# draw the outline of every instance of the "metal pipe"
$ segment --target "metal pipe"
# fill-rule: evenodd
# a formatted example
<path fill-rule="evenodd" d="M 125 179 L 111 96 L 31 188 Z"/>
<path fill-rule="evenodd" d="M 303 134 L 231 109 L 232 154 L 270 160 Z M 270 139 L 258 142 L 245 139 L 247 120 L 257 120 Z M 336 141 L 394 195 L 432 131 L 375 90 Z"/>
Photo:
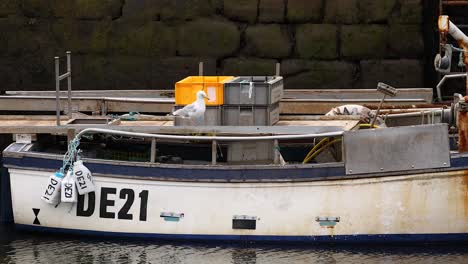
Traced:
<path fill-rule="evenodd" d="M 375 113 L 375 115 L 371 122 L 370 127 L 373 128 L 375 123 L 377 119 L 381 108 L 385 100 L 386 96 L 386 94 L 384 94 L 383 98 L 381 100 Z"/>
<path fill-rule="evenodd" d="M 59 70 L 59 57 L 54 57 L 55 63 L 55 77 L 56 95 L 56 122 L 57 126 L 60 126 L 60 89 Z"/>
<path fill-rule="evenodd" d="M 276 76 L 280 76 L 280 72 L 281 64 L 280 63 L 276 63 L 276 73 L 275 71 L 276 75 Z"/>
<path fill-rule="evenodd" d="M 62 75 L 59 75 L 58 80 L 59 78 L 59 81 L 63 80 L 69 77 L 70 75 L 70 73 L 68 72 Z"/>
<path fill-rule="evenodd" d="M 463 74 L 458 74 L 444 75 L 443 77 L 438 84 L 436 88 L 437 92 L 437 97 L 439 102 L 443 101 L 442 100 L 442 96 L 441 91 L 442 86 L 448 78 L 449 79 L 458 78 L 462 77 L 466 77 L 468 75 L 465 73 L 461 73 Z"/>
<path fill-rule="evenodd" d="M 451 35 L 457 41 L 459 45 L 464 51 L 463 58 L 464 56 L 464 62 L 467 67 L 466 68 L 468 72 L 468 36 L 463 33 L 457 26 L 450 21 L 448 16 L 440 16 L 438 20 L 438 24 L 439 30 L 442 33 L 447 33 Z M 466 91 L 465 95 L 468 95 L 468 79 L 467 77 L 466 84 Z"/>
<path fill-rule="evenodd" d="M 433 113 L 439 115 L 443 113 L 443 109 L 436 109 L 438 110 L 420 111 L 417 112 L 403 113 L 389 114 L 388 113 L 387 118 L 402 117 L 414 117 L 421 116 L 421 114 L 426 113 Z M 448 110 L 450 110 L 449 108 Z"/>
<path fill-rule="evenodd" d="M 217 144 L 216 140 L 212 140 L 212 165 L 216 165 L 217 153 Z"/>
<path fill-rule="evenodd" d="M 442 1 L 442 4 L 445 5 L 457 6 L 457 5 L 459 6 L 468 5 L 468 1 L 464 0 L 466 1 L 461 0 L 455 1 L 457 0 L 454 0 L 450 1 Z"/>
<path fill-rule="evenodd" d="M 203 76 L 204 64 L 203 62 L 199 62 L 199 76 Z"/>
<path fill-rule="evenodd" d="M 156 161 L 156 140 L 154 137 L 151 141 L 151 147 L 150 158 L 150 162 L 153 163 Z"/>
<path fill-rule="evenodd" d="M 67 72 L 68 76 L 67 80 L 68 86 L 68 118 L 71 119 L 72 117 L 72 101 L 71 82 L 71 51 L 68 51 L 66 52 L 67 56 Z"/>
<path fill-rule="evenodd" d="M 274 164 L 279 164 L 280 162 L 280 158 L 279 143 L 277 139 L 276 138 L 273 142 L 274 148 Z"/>
<path fill-rule="evenodd" d="M 156 134 L 142 133 L 122 131 L 109 129 L 92 128 L 88 128 L 79 132 L 75 137 L 78 138 L 87 133 L 99 133 L 119 135 L 123 136 L 140 137 L 163 139 L 189 140 L 206 141 L 211 141 L 215 140 L 220 141 L 248 141 L 271 140 L 281 140 L 302 139 L 318 137 L 323 137 L 342 136 L 344 132 L 342 131 L 331 132 L 323 133 L 307 134 L 297 135 L 285 135 L 263 136 L 251 136 L 253 137 L 246 136 L 242 137 L 236 136 L 182 136 L 176 135 Z"/>

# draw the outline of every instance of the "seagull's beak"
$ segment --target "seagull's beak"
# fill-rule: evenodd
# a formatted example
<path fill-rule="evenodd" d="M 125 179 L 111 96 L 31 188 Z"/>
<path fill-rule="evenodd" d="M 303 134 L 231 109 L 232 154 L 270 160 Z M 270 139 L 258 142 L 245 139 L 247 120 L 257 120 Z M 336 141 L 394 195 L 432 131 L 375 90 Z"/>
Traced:
<path fill-rule="evenodd" d="M 208 101 L 212 100 L 207 96 L 204 96 L 204 99 L 205 97 Z"/>

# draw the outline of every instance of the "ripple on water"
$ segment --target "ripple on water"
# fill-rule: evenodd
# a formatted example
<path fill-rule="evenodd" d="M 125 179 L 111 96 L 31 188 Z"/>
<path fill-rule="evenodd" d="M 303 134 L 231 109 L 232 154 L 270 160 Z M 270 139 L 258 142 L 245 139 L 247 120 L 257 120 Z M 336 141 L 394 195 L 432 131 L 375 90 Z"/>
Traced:
<path fill-rule="evenodd" d="M 20 233 L 8 232 L 0 229 L 0 263 L 68 263 L 73 264 L 96 263 L 169 263 L 173 264 L 192 263 L 212 264 L 217 263 L 248 264 L 281 264 L 324 263 L 406 263 L 410 264 L 421 263 L 468 263 L 468 245 L 446 246 L 408 246 L 402 247 L 352 246 L 268 246 L 256 244 L 218 244 L 184 243 L 113 240 L 104 240 L 59 236 L 31 235 Z"/>

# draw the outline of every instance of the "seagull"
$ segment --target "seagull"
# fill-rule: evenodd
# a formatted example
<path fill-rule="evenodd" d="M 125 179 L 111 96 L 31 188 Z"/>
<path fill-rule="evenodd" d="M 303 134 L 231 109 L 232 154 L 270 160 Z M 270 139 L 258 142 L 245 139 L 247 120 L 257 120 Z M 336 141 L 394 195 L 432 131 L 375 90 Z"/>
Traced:
<path fill-rule="evenodd" d="M 196 95 L 197 99 L 192 103 L 188 105 L 181 109 L 177 110 L 172 113 L 175 116 L 179 116 L 183 118 L 188 118 L 194 121 L 199 124 L 204 124 L 204 115 L 206 108 L 205 102 L 205 98 L 208 98 L 205 92 L 203 91 L 198 91 Z"/>

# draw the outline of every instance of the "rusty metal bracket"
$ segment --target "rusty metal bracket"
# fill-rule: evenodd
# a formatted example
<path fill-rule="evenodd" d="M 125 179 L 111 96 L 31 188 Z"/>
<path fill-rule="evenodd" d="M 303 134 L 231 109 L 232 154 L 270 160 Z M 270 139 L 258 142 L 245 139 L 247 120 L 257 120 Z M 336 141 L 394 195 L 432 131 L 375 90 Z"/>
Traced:
<path fill-rule="evenodd" d="M 468 112 L 468 103 L 466 102 L 462 102 L 461 100 L 458 104 L 458 111 L 461 112 Z"/>

